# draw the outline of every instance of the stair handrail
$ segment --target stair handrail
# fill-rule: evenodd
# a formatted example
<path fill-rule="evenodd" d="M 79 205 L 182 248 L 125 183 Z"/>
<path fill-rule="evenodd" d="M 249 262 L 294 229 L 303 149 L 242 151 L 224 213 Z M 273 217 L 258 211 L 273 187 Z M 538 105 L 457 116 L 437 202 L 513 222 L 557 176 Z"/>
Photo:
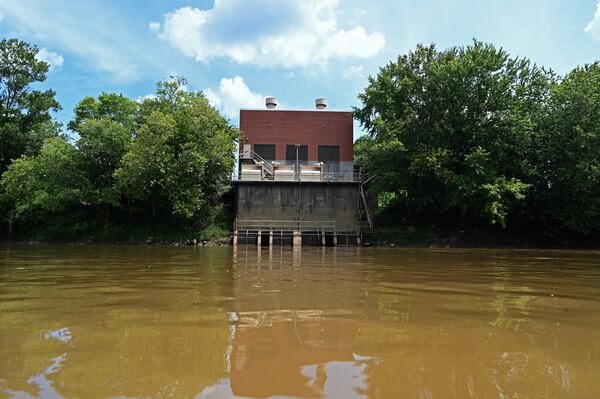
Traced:
<path fill-rule="evenodd" d="M 272 163 L 268 161 L 267 161 L 258 154 L 256 152 L 252 151 L 252 155 L 253 161 L 254 159 L 256 163 L 260 163 L 267 172 L 272 175 L 273 173 L 274 168 Z"/>
<path fill-rule="evenodd" d="M 366 198 L 363 187 L 363 184 L 361 184 L 359 189 L 360 191 L 362 203 L 365 215 L 367 219 L 369 230 L 372 231 L 373 227 L 373 223 L 371 217 L 370 212 Z"/>

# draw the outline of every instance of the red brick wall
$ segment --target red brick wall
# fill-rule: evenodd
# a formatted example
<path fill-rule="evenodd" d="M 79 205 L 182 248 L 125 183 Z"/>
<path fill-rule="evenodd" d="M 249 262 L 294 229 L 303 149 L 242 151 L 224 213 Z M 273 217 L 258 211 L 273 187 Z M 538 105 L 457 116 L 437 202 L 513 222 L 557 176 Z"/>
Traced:
<path fill-rule="evenodd" d="M 245 139 L 242 143 L 251 144 L 276 144 L 276 159 L 285 160 L 285 144 L 308 144 L 308 159 L 317 161 L 317 145 L 340 145 L 340 161 L 353 161 L 353 123 L 349 112 L 327 111 L 300 111 L 278 110 L 240 110 L 240 129 Z"/>

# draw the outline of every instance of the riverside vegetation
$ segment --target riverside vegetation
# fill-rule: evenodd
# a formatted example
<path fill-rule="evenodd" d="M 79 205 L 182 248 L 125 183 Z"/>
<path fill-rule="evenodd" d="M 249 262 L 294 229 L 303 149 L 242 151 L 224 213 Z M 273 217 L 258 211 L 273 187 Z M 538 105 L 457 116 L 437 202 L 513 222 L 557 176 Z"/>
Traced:
<path fill-rule="evenodd" d="M 67 126 L 71 134 L 61 134 L 61 127 L 49 114 L 60 107 L 51 90 L 41 91 L 31 88 L 35 83 L 44 81 L 49 65 L 36 59 L 37 47 L 13 39 L 0 41 L 0 135 L 1 208 L 6 222 L 5 234 L 9 237 L 49 240 L 75 240 L 130 241 L 154 237 L 159 240 L 204 239 L 227 236 L 230 223 L 227 209 L 222 205 L 230 185 L 230 176 L 235 164 L 235 153 L 238 131 L 210 105 L 201 92 L 186 91 L 184 78 L 173 78 L 157 83 L 155 94 L 138 102 L 115 93 L 102 93 L 97 98 L 85 97 L 75 107 L 74 116 Z"/>
<path fill-rule="evenodd" d="M 363 168 L 378 174 L 370 189 L 379 199 L 375 226 L 380 226 L 379 237 L 390 233 L 418 241 L 440 236 L 500 237 L 562 245 L 596 245 L 600 236 L 600 65 L 596 63 L 577 68 L 562 77 L 523 58 L 515 58 L 493 45 L 477 42 L 443 51 L 424 45 L 381 68 L 358 97 L 362 104 L 352 113 L 368 133 L 355 143 L 356 159 Z M 51 115 L 60 108 L 53 90 L 40 90 L 50 65 L 36 59 L 37 47 L 15 39 L 0 41 L 0 209 L 4 222 L 2 237 L 15 239 L 117 241 L 204 239 L 228 236 L 231 223 L 231 177 L 240 133 L 210 105 L 202 93 L 185 90 L 186 79 L 175 77 L 157 83 L 156 94 L 137 101 L 112 92 L 84 98 L 75 108 L 73 118 L 67 125 L 69 133 Z"/>
<path fill-rule="evenodd" d="M 368 133 L 355 144 L 359 164 L 378 174 L 373 189 L 378 193 L 381 207 L 378 211 L 380 233 L 403 236 L 407 239 L 432 240 L 443 235 L 464 244 L 464 239 L 486 244 L 527 242 L 555 245 L 597 245 L 600 237 L 600 63 L 576 68 L 562 77 L 525 59 L 515 58 L 491 45 L 475 41 L 472 45 L 440 51 L 433 46 L 422 46 L 381 68 L 359 96 L 363 106 L 354 109 L 354 116 Z"/>

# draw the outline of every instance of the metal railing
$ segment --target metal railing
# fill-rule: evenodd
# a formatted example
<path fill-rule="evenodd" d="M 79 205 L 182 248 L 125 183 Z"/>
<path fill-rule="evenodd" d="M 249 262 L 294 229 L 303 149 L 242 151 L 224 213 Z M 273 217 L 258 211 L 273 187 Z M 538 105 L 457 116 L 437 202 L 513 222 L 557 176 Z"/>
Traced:
<path fill-rule="evenodd" d="M 252 159 L 255 164 L 260 165 L 265 172 L 270 175 L 273 175 L 274 169 L 272 162 L 266 160 L 258 154 L 252 150 L 248 150 L 240 152 L 240 159 Z"/>
<path fill-rule="evenodd" d="M 296 164 L 290 161 L 268 161 L 251 151 L 245 153 L 243 159 L 252 159 L 254 163 L 261 166 L 264 173 L 260 176 L 258 180 L 267 181 L 332 182 L 353 182 L 360 183 L 364 181 L 365 176 L 360 172 L 355 170 L 352 162 L 342 162 L 331 164 L 325 164 L 312 161 L 301 161 L 299 170 Z M 257 180 L 253 173 L 245 176 L 243 165 L 241 172 L 237 179 L 241 181 L 248 180 Z M 320 163 L 320 168 L 315 171 L 305 167 L 310 167 L 319 166 Z"/>
<path fill-rule="evenodd" d="M 259 155 L 252 151 L 252 158 L 256 164 L 258 164 L 262 166 L 266 173 L 273 175 L 274 170 L 274 166 L 271 162 L 267 161 Z"/>
<path fill-rule="evenodd" d="M 345 172 L 327 172 L 323 174 L 323 181 L 328 182 L 362 182 L 362 174 L 359 172 L 351 172 L 353 173 Z"/>
<path fill-rule="evenodd" d="M 282 220 L 235 220 L 234 225 L 234 230 L 241 231 L 247 230 L 250 231 L 296 231 L 300 232 L 307 231 L 311 231 L 336 232 L 336 226 L 334 221 L 304 221 Z"/>

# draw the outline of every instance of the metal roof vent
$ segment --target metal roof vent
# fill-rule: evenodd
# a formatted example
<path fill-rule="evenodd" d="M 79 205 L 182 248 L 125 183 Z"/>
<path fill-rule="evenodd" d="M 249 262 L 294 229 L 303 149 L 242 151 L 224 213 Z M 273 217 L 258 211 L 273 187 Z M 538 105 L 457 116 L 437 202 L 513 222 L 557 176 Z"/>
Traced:
<path fill-rule="evenodd" d="M 265 100 L 266 108 L 269 109 L 274 109 L 277 107 L 278 103 L 278 102 L 277 98 L 273 97 L 267 97 Z"/>
<path fill-rule="evenodd" d="M 327 105 L 327 99 L 323 98 L 317 98 L 315 101 L 315 105 L 318 110 L 321 110 L 326 109 Z"/>

